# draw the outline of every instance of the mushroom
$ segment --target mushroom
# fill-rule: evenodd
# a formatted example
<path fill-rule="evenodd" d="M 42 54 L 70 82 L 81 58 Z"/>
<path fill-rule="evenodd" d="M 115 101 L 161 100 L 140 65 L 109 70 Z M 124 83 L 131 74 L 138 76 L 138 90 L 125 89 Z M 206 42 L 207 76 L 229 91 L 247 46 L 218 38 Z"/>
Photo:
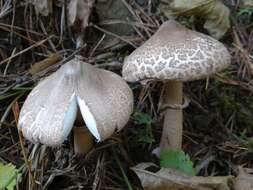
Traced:
<path fill-rule="evenodd" d="M 163 23 L 155 34 L 141 46 L 134 51 L 125 59 L 122 73 L 123 77 L 126 81 L 133 82 L 147 80 L 157 80 L 164 81 L 164 89 L 163 100 L 166 106 L 162 136 L 160 142 L 160 148 L 163 149 L 165 148 L 180 149 L 182 144 L 182 136 L 183 116 L 182 112 L 183 92 L 183 86 L 182 82 L 195 80 L 207 77 L 226 68 L 230 64 L 231 58 L 229 52 L 223 44 L 207 35 L 188 29 L 172 19 Z"/>
<path fill-rule="evenodd" d="M 133 95 L 131 90 L 126 83 L 121 77 L 114 73 L 106 70 L 100 69 L 82 61 L 76 57 L 62 66 L 59 70 L 47 77 L 34 88 L 25 101 L 20 114 L 18 125 L 19 130 L 21 130 L 25 138 L 35 143 L 41 143 L 50 146 L 56 146 L 61 144 L 68 136 L 73 126 L 79 108 L 84 121 L 91 134 L 99 141 L 103 141 L 109 137 L 115 132 L 123 128 L 128 121 L 133 108 Z"/>

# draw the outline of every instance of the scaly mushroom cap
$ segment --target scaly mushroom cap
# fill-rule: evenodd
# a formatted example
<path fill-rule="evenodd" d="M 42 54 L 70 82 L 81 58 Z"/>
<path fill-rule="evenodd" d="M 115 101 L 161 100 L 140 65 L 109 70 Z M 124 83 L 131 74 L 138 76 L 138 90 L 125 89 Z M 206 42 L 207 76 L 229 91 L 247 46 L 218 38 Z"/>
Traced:
<path fill-rule="evenodd" d="M 122 129 L 129 119 L 131 113 L 133 108 L 133 95 L 131 90 L 123 79 L 115 73 L 97 68 L 81 61 L 77 57 L 61 67 L 60 69 L 42 81 L 34 88 L 25 101 L 21 111 L 18 126 L 27 139 L 35 143 L 40 143 L 52 146 L 61 144 L 66 138 L 70 132 L 73 126 L 79 106 L 83 118 L 88 128 L 93 135 L 99 141 L 103 140 L 109 137 L 116 131 Z"/>
<path fill-rule="evenodd" d="M 194 31 L 188 29 L 175 21 L 171 20 L 163 23 L 157 32 L 141 46 L 135 50 L 132 54 L 125 59 L 122 74 L 124 79 L 130 82 L 140 81 L 146 79 L 168 80 L 185 81 L 189 81 L 202 78 L 220 71 L 228 66 L 231 58 L 229 53 L 223 44 L 207 35 Z"/>

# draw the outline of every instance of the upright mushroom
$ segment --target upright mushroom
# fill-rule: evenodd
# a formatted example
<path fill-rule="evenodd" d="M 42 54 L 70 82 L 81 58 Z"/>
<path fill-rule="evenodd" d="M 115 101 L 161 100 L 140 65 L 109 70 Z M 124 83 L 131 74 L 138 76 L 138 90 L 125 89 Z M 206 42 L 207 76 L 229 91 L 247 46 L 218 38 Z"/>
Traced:
<path fill-rule="evenodd" d="M 177 22 L 173 20 L 163 23 L 155 34 L 141 46 L 125 59 L 123 67 L 123 78 L 129 82 L 133 82 L 145 80 L 160 80 L 164 81 L 165 87 L 165 92 L 163 98 L 167 108 L 165 112 L 164 125 L 160 145 L 161 148 L 169 147 L 175 149 L 180 149 L 182 142 L 182 127 L 183 123 L 182 114 L 183 88 L 182 82 L 195 80 L 206 77 L 222 70 L 230 64 L 230 54 L 223 44 L 207 35 L 188 29 Z"/>
<path fill-rule="evenodd" d="M 131 90 L 123 79 L 115 73 L 105 70 L 97 68 L 87 63 L 83 62 L 77 57 L 62 66 L 61 68 L 38 84 L 27 97 L 21 110 L 18 127 L 23 133 L 24 137 L 35 143 L 40 143 L 52 146 L 60 145 L 66 138 L 72 129 L 77 114 L 78 106 L 87 127 L 98 142 L 110 137 L 114 132 L 123 128 L 129 119 L 133 106 L 133 96 Z"/>

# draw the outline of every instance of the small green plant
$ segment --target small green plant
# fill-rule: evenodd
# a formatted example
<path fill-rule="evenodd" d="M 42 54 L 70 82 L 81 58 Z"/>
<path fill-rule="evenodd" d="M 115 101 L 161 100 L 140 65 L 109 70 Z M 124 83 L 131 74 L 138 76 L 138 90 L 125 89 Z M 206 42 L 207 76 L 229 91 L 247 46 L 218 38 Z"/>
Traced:
<path fill-rule="evenodd" d="M 7 189 L 8 190 L 14 190 L 14 188 L 21 180 L 21 175 L 20 170 L 22 169 L 16 169 L 16 167 L 12 164 L 10 163 L 5 165 L 1 163 L 0 164 L 0 189 L 3 190 Z"/>
<path fill-rule="evenodd" d="M 188 155 L 186 154 L 181 150 L 178 150 L 166 149 L 162 151 L 160 157 L 160 163 L 161 167 L 170 168 L 175 169 L 190 175 L 195 175 L 195 170 L 193 166 L 193 164 Z"/>
<path fill-rule="evenodd" d="M 249 8 L 251 7 L 247 8 L 241 8 L 237 13 L 237 17 L 238 17 L 244 14 L 249 15 L 253 14 L 253 8 Z"/>
<path fill-rule="evenodd" d="M 133 115 L 133 119 L 136 124 L 138 125 L 142 125 L 146 126 L 143 128 L 139 128 L 137 134 L 136 132 L 137 137 L 136 138 L 138 143 L 144 144 L 148 144 L 150 145 L 155 142 L 155 140 L 153 136 L 152 129 L 152 125 L 151 127 L 152 121 L 152 119 L 150 115 L 136 111 Z"/>
<path fill-rule="evenodd" d="M 152 123 L 152 119 L 150 115 L 137 111 L 136 111 L 133 116 L 134 122 L 138 125 L 151 125 Z"/>
<path fill-rule="evenodd" d="M 152 131 L 151 126 L 148 126 L 144 129 L 139 129 L 138 132 L 138 136 L 137 140 L 139 143 L 150 144 L 154 143 L 155 141 L 155 139 L 154 139 Z"/>

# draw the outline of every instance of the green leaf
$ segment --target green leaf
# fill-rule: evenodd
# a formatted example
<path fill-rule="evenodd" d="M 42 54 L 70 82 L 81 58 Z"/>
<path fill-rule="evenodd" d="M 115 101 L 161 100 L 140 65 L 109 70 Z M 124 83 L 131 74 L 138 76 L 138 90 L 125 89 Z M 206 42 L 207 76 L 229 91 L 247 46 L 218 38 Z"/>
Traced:
<path fill-rule="evenodd" d="M 143 113 L 139 112 L 135 112 L 133 116 L 133 118 L 136 124 L 141 125 L 151 125 L 152 123 L 152 119 L 150 115 Z"/>
<path fill-rule="evenodd" d="M 186 0 L 172 0 L 172 2 L 168 5 L 163 6 L 163 5 L 160 6 L 165 15 L 169 18 L 173 17 L 174 16 L 194 16 L 197 18 L 202 18 L 205 20 L 204 27 L 211 35 L 217 39 L 220 39 L 226 32 L 230 27 L 230 22 L 229 18 L 230 14 L 230 11 L 221 1 L 217 0 L 190 0 L 192 1 Z"/>
<path fill-rule="evenodd" d="M 175 169 L 181 171 L 190 175 L 195 175 L 195 171 L 193 167 L 193 164 L 190 159 L 188 155 L 186 155 L 182 150 L 178 150 L 166 149 L 164 150 L 162 150 L 161 155 L 160 154 L 161 158 L 160 163 L 161 167 Z"/>
<path fill-rule="evenodd" d="M 151 126 L 147 126 L 143 129 L 139 129 L 137 135 L 137 139 L 139 143 L 150 144 L 154 143 L 155 141 L 155 139 L 154 139 L 152 131 Z"/>
<path fill-rule="evenodd" d="M 240 9 L 238 13 L 237 12 L 237 16 L 241 16 L 241 15 L 245 14 L 249 15 L 252 14 L 253 10 L 253 7 L 249 8 L 244 8 Z"/>
<path fill-rule="evenodd" d="M 19 171 L 14 165 L 10 163 L 5 165 L 1 163 L 0 164 L 0 189 L 14 190 L 14 188 L 16 185 L 21 179 L 21 173 L 19 173 Z"/>

